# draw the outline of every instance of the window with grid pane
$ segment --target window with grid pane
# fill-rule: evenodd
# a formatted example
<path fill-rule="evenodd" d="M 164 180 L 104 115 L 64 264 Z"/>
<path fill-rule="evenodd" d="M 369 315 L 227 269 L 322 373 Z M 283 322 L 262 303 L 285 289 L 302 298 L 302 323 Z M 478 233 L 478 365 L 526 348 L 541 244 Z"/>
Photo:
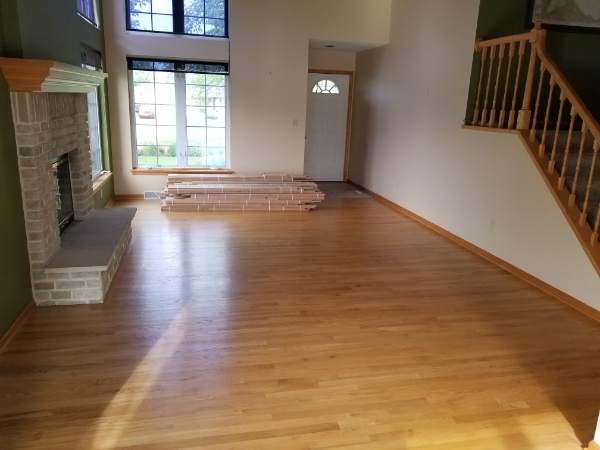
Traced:
<path fill-rule="evenodd" d="M 132 107 L 134 143 L 134 159 L 136 167 L 200 167 L 223 168 L 227 163 L 227 86 L 228 66 L 224 64 L 203 63 L 175 61 L 158 61 L 130 59 L 129 64 L 133 103 Z"/>
<path fill-rule="evenodd" d="M 77 0 L 77 9 L 78 13 L 87 19 L 94 24 L 96 24 L 95 9 L 94 0 Z"/>
<path fill-rule="evenodd" d="M 217 37 L 227 37 L 227 9 L 228 5 L 227 0 L 126 0 L 127 12 L 127 29 L 132 30 L 195 35 Z"/>

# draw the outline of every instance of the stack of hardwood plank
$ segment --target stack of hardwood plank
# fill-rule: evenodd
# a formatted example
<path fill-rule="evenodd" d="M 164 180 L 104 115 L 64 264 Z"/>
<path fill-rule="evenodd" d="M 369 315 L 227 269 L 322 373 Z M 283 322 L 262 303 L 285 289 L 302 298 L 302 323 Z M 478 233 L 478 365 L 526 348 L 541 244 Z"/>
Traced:
<path fill-rule="evenodd" d="M 215 174 L 169 174 L 167 178 L 167 185 L 161 195 L 161 211 L 306 211 L 314 209 L 324 198 L 324 193 L 320 192 L 317 185 L 310 177 L 299 175 L 264 174 L 251 176 L 234 174 L 219 175 Z"/>

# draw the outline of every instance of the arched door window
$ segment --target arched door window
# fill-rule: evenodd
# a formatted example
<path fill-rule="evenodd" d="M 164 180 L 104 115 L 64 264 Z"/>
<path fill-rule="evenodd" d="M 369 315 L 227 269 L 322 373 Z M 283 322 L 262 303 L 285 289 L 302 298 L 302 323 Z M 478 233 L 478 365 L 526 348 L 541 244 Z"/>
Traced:
<path fill-rule="evenodd" d="M 339 89 L 337 85 L 333 80 L 324 79 L 319 81 L 314 85 L 312 89 L 312 93 L 323 94 L 338 94 L 340 93 Z"/>

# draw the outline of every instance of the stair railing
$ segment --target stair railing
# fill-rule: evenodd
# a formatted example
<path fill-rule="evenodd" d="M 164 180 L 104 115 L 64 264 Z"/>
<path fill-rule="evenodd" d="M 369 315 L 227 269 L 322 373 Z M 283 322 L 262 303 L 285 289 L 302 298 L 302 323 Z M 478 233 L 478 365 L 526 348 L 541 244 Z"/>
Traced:
<path fill-rule="evenodd" d="M 600 227 L 600 159 L 598 154 L 600 147 L 600 125 L 545 50 L 546 31 L 537 22 L 534 29 L 527 33 L 506 37 L 487 40 L 478 39 L 475 44 L 475 51 L 482 54 L 473 118 L 465 122 L 465 126 L 498 131 L 512 130 L 526 136 L 532 146 L 536 146 L 539 159 L 546 163 L 547 174 L 556 174 L 558 178 L 556 187 L 558 191 L 568 190 L 567 209 L 578 208 L 577 225 L 582 228 L 590 227 L 589 244 L 593 247 L 598 246 Z"/>

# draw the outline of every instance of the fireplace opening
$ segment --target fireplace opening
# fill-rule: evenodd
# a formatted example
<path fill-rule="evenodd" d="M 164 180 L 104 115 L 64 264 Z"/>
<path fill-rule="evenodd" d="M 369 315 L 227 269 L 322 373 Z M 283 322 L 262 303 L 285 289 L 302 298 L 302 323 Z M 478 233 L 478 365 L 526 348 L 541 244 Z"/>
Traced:
<path fill-rule="evenodd" d="M 56 190 L 57 215 L 59 230 L 61 234 L 74 219 L 74 211 L 69 163 L 68 153 L 66 153 L 51 161 L 52 165 L 52 170 L 55 178 Z"/>

